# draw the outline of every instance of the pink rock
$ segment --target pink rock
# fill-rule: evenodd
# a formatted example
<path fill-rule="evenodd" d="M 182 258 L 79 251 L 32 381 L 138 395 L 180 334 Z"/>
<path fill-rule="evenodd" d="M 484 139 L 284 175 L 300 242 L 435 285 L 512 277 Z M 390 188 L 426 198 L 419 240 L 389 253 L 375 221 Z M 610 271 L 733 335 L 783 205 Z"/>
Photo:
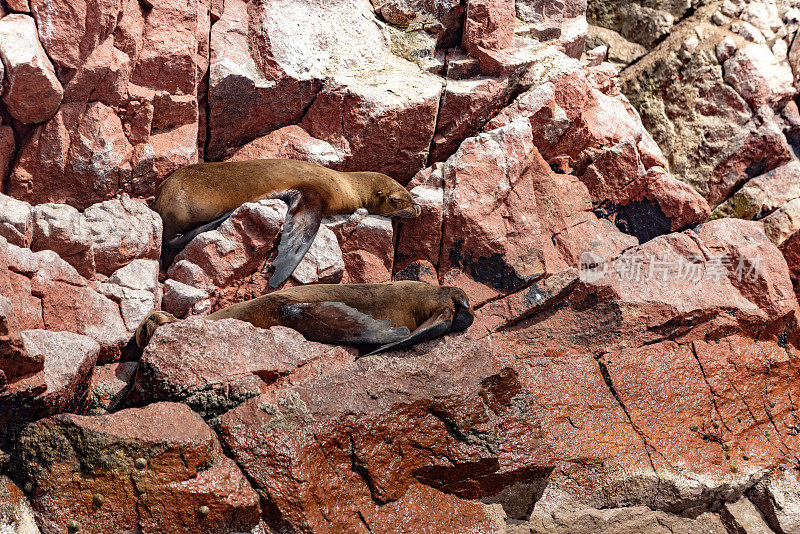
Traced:
<path fill-rule="evenodd" d="M 506 0 L 470 0 L 467 4 L 463 36 L 461 46 L 469 53 L 474 55 L 478 49 L 491 50 L 499 50 L 511 46 L 514 36 L 514 30 L 515 10 L 513 2 Z"/>
<path fill-rule="evenodd" d="M 96 100 L 108 105 L 119 105 L 124 103 L 128 96 L 128 84 L 131 72 L 131 62 L 129 56 L 114 46 L 114 37 L 110 36 L 97 46 L 82 63 L 80 67 L 64 87 L 64 102 Z"/>
<path fill-rule="evenodd" d="M 119 407 L 133 380 L 137 366 L 137 362 L 121 362 L 96 367 L 92 375 L 88 404 L 88 413 L 92 415 L 101 415 L 114 411 Z"/>
<path fill-rule="evenodd" d="M 11 480 L 5 476 L 0 476 L 0 506 L 3 510 L 0 514 L 0 527 L 12 533 L 18 533 L 39 534 L 33 511 L 27 499 L 21 489 L 14 484 Z"/>
<path fill-rule="evenodd" d="M 158 282 L 159 264 L 157 260 L 136 259 L 127 265 L 117 270 L 106 280 L 98 286 L 97 291 L 118 303 L 123 321 L 128 332 L 133 333 L 145 317 L 160 305 L 161 293 Z"/>
<path fill-rule="evenodd" d="M 249 530 L 259 522 L 259 498 L 232 460 L 224 455 L 213 431 L 184 404 L 156 403 L 141 409 L 128 409 L 110 415 L 90 416 L 65 415 L 39 421 L 27 428 L 21 437 L 18 450 L 21 471 L 34 485 L 32 504 L 42 525 L 48 531 L 65 530 L 70 520 L 107 532 L 135 530 L 154 533 L 228 532 Z M 88 467 L 87 475 L 65 467 L 79 459 Z M 101 506 L 87 505 L 83 499 L 99 493 L 105 498 Z M 30 453 L 37 448 L 32 443 L 40 443 L 48 451 L 42 458 Z M 208 506 L 209 514 L 197 513 L 202 506 Z M 74 439 L 83 435 L 88 439 Z"/>
<path fill-rule="evenodd" d="M 88 233 L 97 272 L 110 275 L 120 268 L 137 259 L 148 259 L 157 260 L 160 254 L 161 244 L 161 219 L 154 211 L 150 210 L 144 202 L 123 196 L 119 198 L 92 205 L 83 212 L 83 223 Z"/>
<path fill-rule="evenodd" d="M 20 333 L 20 328 L 12 302 L 6 297 L 0 296 L 0 381 L 4 384 L 9 380 L 42 370 L 44 361 L 41 355 L 35 354 L 30 355 L 26 352 Z"/>
<path fill-rule="evenodd" d="M 670 219 L 670 232 L 678 231 L 690 225 L 705 221 L 711 215 L 711 210 L 706 200 L 695 190 L 687 184 L 676 179 L 661 167 L 655 166 L 649 169 L 645 179 L 649 180 L 643 197 L 652 199 L 659 207 L 664 216 Z"/>
<path fill-rule="evenodd" d="M 204 291 L 172 279 L 167 279 L 164 283 L 164 292 L 162 302 L 162 309 L 180 318 L 187 316 L 194 308 L 197 304 L 202 302 L 209 298 L 209 294 Z"/>
<path fill-rule="evenodd" d="M 557 3 L 550 2 L 546 0 L 524 0 L 515 3 L 517 17 L 530 25 L 530 35 L 540 41 L 557 47 L 571 57 L 580 58 L 583 53 L 586 34 L 588 27 L 586 20 L 586 0 L 568 0 Z"/>
<path fill-rule="evenodd" d="M 120 120 L 111 108 L 97 101 L 90 104 L 72 103 L 64 104 L 53 119 L 35 129 L 29 141 L 21 148 L 19 156 L 11 175 L 9 193 L 14 197 L 29 201 L 34 204 L 45 202 L 64 202 L 82 208 L 114 195 L 123 181 L 129 179 L 131 170 L 127 162 L 131 154 L 132 148 L 124 134 Z M 43 180 L 41 176 L 48 176 L 49 180 Z"/>
<path fill-rule="evenodd" d="M 280 158 L 310 161 L 326 167 L 336 168 L 344 162 L 344 156 L 327 142 L 311 137 L 300 126 L 292 125 L 276 130 L 265 136 L 258 138 L 237 149 L 226 161 Z"/>
<path fill-rule="evenodd" d="M 383 172 L 404 183 L 426 164 L 439 104 L 440 82 L 430 76 L 422 76 L 405 62 L 397 76 L 408 77 L 401 90 L 394 81 L 385 77 L 358 78 L 345 85 L 331 83 L 320 91 L 300 125 L 311 135 L 327 141 L 337 148 L 351 154 L 343 170 L 368 170 Z M 403 99 L 395 95 L 402 90 Z"/>
<path fill-rule="evenodd" d="M 341 279 L 345 267 L 340 246 L 336 236 L 327 226 L 321 226 L 311 246 L 292 274 L 292 278 L 301 284 L 320 283 L 330 282 L 335 283 Z"/>
<path fill-rule="evenodd" d="M 26 13 L 30 12 L 30 8 L 28 0 L 7 0 L 7 4 L 9 9 L 13 11 L 21 12 Z"/>
<path fill-rule="evenodd" d="M 26 247 L 30 246 L 32 234 L 32 225 L 31 208 L 30 204 L 20 201 L 8 196 L 0 194 L 0 235 L 13 244 L 20 247 Z"/>
<path fill-rule="evenodd" d="M 132 394 L 135 398 L 151 400 L 173 400 L 187 403 L 200 413 L 207 416 L 217 415 L 237 406 L 246 400 L 283 384 L 304 380 L 302 373 L 296 376 L 301 367 L 323 364 L 328 372 L 333 371 L 354 360 L 354 349 L 308 342 L 298 333 L 285 327 L 274 327 L 268 330 L 259 329 L 247 323 L 232 319 L 214 321 L 198 318 L 190 318 L 180 322 L 160 327 L 144 351 Z M 233 342 L 237 350 L 228 350 Z"/>
<path fill-rule="evenodd" d="M 121 0 L 103 0 L 99 2 L 56 0 L 29 0 L 32 13 L 38 28 L 39 37 L 49 57 L 53 60 L 60 72 L 68 72 L 72 69 L 78 69 L 97 46 L 104 41 L 114 31 L 121 6 Z"/>
<path fill-rule="evenodd" d="M 369 216 L 363 208 L 350 215 L 341 215 L 332 217 L 323 222 L 326 227 L 333 231 L 340 247 L 344 266 L 344 272 L 341 283 L 377 283 L 390 281 L 394 254 L 393 241 L 393 228 L 391 220 L 378 216 Z"/>
<path fill-rule="evenodd" d="M 766 44 L 749 44 L 738 50 L 731 58 L 726 60 L 723 66 L 725 75 L 725 81 L 732 85 L 741 96 L 755 109 L 767 105 L 779 110 L 788 101 L 799 93 L 794 86 L 794 76 L 788 62 L 778 59 Z"/>
<path fill-rule="evenodd" d="M 85 278 L 92 278 L 96 272 L 95 263 L 90 234 L 86 226 L 84 217 L 73 207 L 65 204 L 39 204 L 32 209 L 32 227 L 31 250 L 35 251 L 46 250 L 52 250 L 71 265 L 77 269 L 79 274 Z"/>
<path fill-rule="evenodd" d="M 247 3 L 242 0 L 225 0 L 223 16 L 212 27 L 211 64 L 209 82 L 210 124 L 209 157 L 217 158 L 254 139 L 264 136 L 274 130 L 298 122 L 319 89 L 319 83 L 290 69 L 282 69 L 278 66 L 262 69 L 255 58 L 260 54 L 251 52 L 248 32 L 243 32 L 251 23 Z M 276 44 L 268 35 L 263 40 L 264 52 L 271 55 L 273 46 L 280 55 L 281 48 L 292 44 L 281 42 L 287 38 L 291 38 L 290 27 L 273 26 L 276 33 Z M 282 17 L 291 15 L 287 11 L 278 9 L 270 13 L 278 22 Z M 256 43 L 263 42 L 258 32 L 256 36 Z M 253 24 L 257 25 L 259 21 L 256 14 Z M 251 9 L 256 10 L 258 4 L 252 4 Z"/>
<path fill-rule="evenodd" d="M 430 162 L 442 161 L 452 154 L 463 140 L 477 133 L 483 127 L 484 123 L 506 103 L 506 96 L 509 84 L 507 79 L 482 78 L 462 81 L 454 80 L 447 83 L 442 97 L 429 159 Z"/>
<path fill-rule="evenodd" d="M 0 176 L 4 181 L 9 175 L 14 158 L 16 154 L 16 140 L 15 140 L 13 128 L 4 124 L 3 126 L 0 126 Z"/>
<path fill-rule="evenodd" d="M 50 119 L 58 109 L 63 97 L 63 89 L 47 56 L 36 34 L 36 23 L 32 17 L 21 14 L 13 14 L 0 19 L 0 54 L 5 70 L 3 101 L 9 113 L 22 123 L 39 123 Z"/>
<path fill-rule="evenodd" d="M 397 246 L 397 256 L 395 268 L 395 273 L 406 269 L 410 263 L 422 260 L 433 266 L 433 274 L 436 279 L 435 268 L 439 263 L 441 243 L 441 232 L 443 216 L 444 191 L 442 187 L 434 187 L 427 185 L 419 185 L 410 190 L 412 197 L 421 208 L 421 215 L 416 219 L 405 222 L 400 230 Z"/>

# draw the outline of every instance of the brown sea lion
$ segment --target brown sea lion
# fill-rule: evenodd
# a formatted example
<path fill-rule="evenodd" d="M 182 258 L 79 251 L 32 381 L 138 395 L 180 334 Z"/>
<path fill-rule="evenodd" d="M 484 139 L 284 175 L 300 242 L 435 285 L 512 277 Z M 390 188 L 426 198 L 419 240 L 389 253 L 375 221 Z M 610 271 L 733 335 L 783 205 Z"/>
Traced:
<path fill-rule="evenodd" d="M 217 228 L 236 208 L 245 203 L 268 198 L 280 199 L 287 203 L 288 209 L 276 258 L 273 263 L 274 272 L 269 281 L 270 287 L 278 287 L 290 276 L 309 248 L 319 228 L 321 219 L 334 214 L 351 213 L 360 208 L 366 208 L 370 214 L 381 215 L 393 218 L 413 218 L 419 215 L 420 209 L 403 186 L 385 174 L 374 172 L 340 172 L 309 162 L 285 159 L 264 159 L 247 161 L 199 163 L 186 166 L 172 173 L 157 189 L 154 209 L 163 219 L 162 267 L 166 268 L 178 252 L 199 233 Z"/>
<path fill-rule="evenodd" d="M 400 281 L 375 284 L 317 284 L 288 288 L 218 310 L 205 318 L 213 320 L 235 318 L 263 328 L 280 325 L 296 330 L 309 340 L 332 344 L 354 345 L 373 350 L 369 354 L 401 349 L 422 341 L 440 336 L 452 331 L 463 331 L 473 323 L 474 315 L 466 294 L 457 287 L 437 286 L 415 281 Z M 136 342 L 143 350 L 158 325 L 179 320 L 164 312 L 154 312 L 143 320 L 136 332 Z"/>

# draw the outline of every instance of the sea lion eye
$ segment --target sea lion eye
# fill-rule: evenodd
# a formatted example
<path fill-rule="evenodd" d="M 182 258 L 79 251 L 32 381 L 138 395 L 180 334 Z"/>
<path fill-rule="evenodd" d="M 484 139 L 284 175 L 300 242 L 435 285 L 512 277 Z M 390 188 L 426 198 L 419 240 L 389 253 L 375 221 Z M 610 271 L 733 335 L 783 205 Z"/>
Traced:
<path fill-rule="evenodd" d="M 389 201 L 393 204 L 396 205 L 401 203 L 402 201 L 402 199 L 398 197 L 389 197 Z"/>

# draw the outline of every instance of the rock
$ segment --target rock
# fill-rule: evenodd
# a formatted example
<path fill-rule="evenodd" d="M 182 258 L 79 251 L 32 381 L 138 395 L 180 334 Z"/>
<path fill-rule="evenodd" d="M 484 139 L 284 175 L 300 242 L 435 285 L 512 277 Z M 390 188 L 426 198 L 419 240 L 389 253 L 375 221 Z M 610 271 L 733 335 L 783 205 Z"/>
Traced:
<path fill-rule="evenodd" d="M 36 524 L 33 511 L 27 499 L 21 490 L 8 478 L 4 476 L 0 476 L 0 531 L 10 534 L 39 534 L 39 530 Z"/>
<path fill-rule="evenodd" d="M 781 246 L 796 233 L 800 230 L 800 198 L 795 198 L 782 206 L 763 219 L 764 230 L 767 235 L 776 245 Z"/>
<path fill-rule="evenodd" d="M 333 232 L 340 248 L 344 267 L 342 283 L 377 283 L 390 281 L 394 254 L 394 235 L 392 221 L 382 216 L 370 216 L 366 210 L 362 208 L 350 215 L 337 215 L 323 221 L 323 225 Z"/>
<path fill-rule="evenodd" d="M 720 516 L 724 525 L 725 525 L 729 532 L 740 532 L 750 534 L 762 533 L 767 534 L 773 532 L 756 506 L 745 497 L 742 497 L 734 503 L 726 503 L 724 507 L 720 510 Z"/>
<path fill-rule="evenodd" d="M 33 207 L 31 215 L 33 231 L 31 241 L 31 250 L 35 251 L 46 250 L 52 250 L 71 265 L 77 269 L 79 274 L 85 278 L 92 278 L 96 271 L 94 252 L 92 248 L 91 238 L 83 217 L 74 207 L 63 204 L 41 204 Z"/>
<path fill-rule="evenodd" d="M 693 519 L 654 510 L 641 506 L 598 510 L 577 505 L 559 507 L 553 510 L 536 510 L 528 522 L 516 527 L 509 527 L 508 534 L 542 534 L 546 533 L 559 534 L 613 534 L 655 534 L 662 531 L 686 534 L 701 532 L 709 534 L 723 534 L 727 532 L 717 516 L 710 513 L 705 513 Z"/>
<path fill-rule="evenodd" d="M 0 295 L 0 383 L 4 384 L 9 380 L 43 370 L 44 360 L 41 354 L 28 354 L 24 346 L 20 333 L 20 328 L 12 302 L 7 298 Z"/>
<path fill-rule="evenodd" d="M 119 303 L 122 318 L 127 331 L 133 333 L 142 321 L 150 312 L 159 307 L 161 294 L 158 282 L 159 264 L 157 260 L 137 259 L 114 272 L 109 278 L 99 285 L 98 291 L 102 294 Z"/>
<path fill-rule="evenodd" d="M 98 102 L 87 104 L 75 102 L 63 105 L 53 119 L 35 129 L 29 141 L 21 148 L 19 156 L 11 175 L 9 193 L 16 198 L 36 204 L 44 202 L 63 202 L 82 208 L 113 196 L 124 181 L 130 178 L 131 169 L 128 163 L 132 147 L 125 136 L 120 119 L 110 107 Z M 46 181 L 41 176 L 49 176 Z"/>
<path fill-rule="evenodd" d="M 133 261 L 140 259 L 148 259 L 157 260 L 160 256 L 162 225 L 160 217 L 143 202 L 124 196 L 119 198 L 92 205 L 83 212 L 84 223 L 88 231 L 97 272 L 109 275 Z"/>
<path fill-rule="evenodd" d="M 343 163 L 344 156 L 327 142 L 312 137 L 298 126 L 286 126 L 254 140 L 237 149 L 226 161 L 279 158 L 294 159 L 313 162 L 326 167 L 335 168 Z"/>
<path fill-rule="evenodd" d="M 767 45 L 763 44 L 751 44 L 739 49 L 732 57 L 726 60 L 724 64 L 725 80 L 755 109 L 765 105 L 780 109 L 790 99 L 797 95 L 798 91 L 793 85 L 794 77 L 787 61 L 776 58 Z"/>
<path fill-rule="evenodd" d="M 463 22 L 464 6 L 459 2 L 449 0 L 442 2 L 438 2 L 427 0 L 374 0 L 372 3 L 376 12 L 383 20 L 408 32 L 417 29 L 422 29 L 436 37 L 436 47 L 443 48 L 458 44 Z"/>
<path fill-rule="evenodd" d="M 587 5 L 586 0 L 570 0 L 557 5 L 541 0 L 524 0 L 515 3 L 517 18 L 530 24 L 530 34 L 538 40 L 556 46 L 571 57 L 580 58 L 583 53 L 587 31 L 586 11 Z"/>
<path fill-rule="evenodd" d="M 800 174 L 800 163 L 794 160 L 763 175 L 750 180 L 729 198 L 715 209 L 712 217 L 717 218 L 725 216 L 749 219 L 760 219 L 770 214 L 791 200 L 800 196 L 800 184 L 797 179 Z"/>
<path fill-rule="evenodd" d="M 4 446 L 15 441 L 22 426 L 26 423 L 40 418 L 67 411 L 79 410 L 84 408 L 91 375 L 100 350 L 98 343 L 88 337 L 68 332 L 53 332 L 42 330 L 28 330 L 21 333 L 25 350 L 32 358 L 45 363 L 41 371 L 13 380 L 0 390 L 0 441 Z"/>
<path fill-rule="evenodd" d="M 28 0 L 38 28 L 39 38 L 48 54 L 60 71 L 69 72 L 69 69 L 78 69 L 95 48 L 107 38 L 115 29 L 122 2 L 118 0 L 104 0 L 96 4 L 81 0 L 74 2 L 63 0 Z"/>
<path fill-rule="evenodd" d="M 589 24 L 587 36 L 587 48 L 590 49 L 597 46 L 604 46 L 608 47 L 607 60 L 616 65 L 626 66 L 646 54 L 647 50 L 644 46 L 626 39 L 613 30 Z"/>
<path fill-rule="evenodd" d="M 63 88 L 56 75 L 52 65 L 36 34 L 36 23 L 32 17 L 21 14 L 14 14 L 1 18 L 0 23 L 0 55 L 5 71 L 3 101 L 9 113 L 22 123 L 39 123 L 50 119 L 58 109 L 63 96 Z"/>
<path fill-rule="evenodd" d="M 429 230 L 442 227 L 443 216 L 444 190 L 440 183 L 439 187 L 434 187 L 427 185 L 419 185 L 410 190 L 413 199 L 421 208 L 421 215 L 416 219 L 404 223 L 400 231 L 397 246 L 397 259 L 395 271 L 399 272 L 408 267 L 408 263 L 421 260 L 426 261 L 434 267 L 434 277 L 438 278 L 435 273 L 435 266 L 439 265 L 441 242 L 441 232 L 433 232 Z M 441 176 L 441 164 L 438 172 Z"/>
<path fill-rule="evenodd" d="M 4 237 L 8 242 L 20 247 L 29 247 L 32 236 L 31 208 L 30 204 L 15 199 L 5 195 L 0 195 L 0 236 Z"/>
<path fill-rule="evenodd" d="M 137 369 L 137 362 L 121 362 L 96 367 L 92 375 L 91 383 L 88 394 L 88 404 L 87 413 L 93 415 L 102 415 L 117 410 L 120 406 L 132 383 Z"/>
<path fill-rule="evenodd" d="M 264 392 L 272 390 L 282 384 L 297 383 L 324 372 L 331 372 L 354 360 L 355 352 L 351 349 L 309 342 L 293 330 L 281 326 L 264 330 L 234 319 L 211 321 L 198 318 L 190 318 L 180 322 L 160 327 L 144 351 L 131 397 L 145 401 L 168 400 L 185 402 L 201 415 L 212 417 L 223 413 Z"/>
<path fill-rule="evenodd" d="M 302 284 L 322 282 L 331 282 L 340 280 L 345 267 L 338 241 L 335 234 L 323 224 L 320 228 L 307 252 L 292 274 L 292 278 Z"/>
<path fill-rule="evenodd" d="M 476 55 L 479 49 L 492 50 L 500 50 L 511 46 L 514 38 L 514 22 L 515 16 L 514 3 L 506 0 L 470 0 L 467 4 L 463 35 L 461 45 L 463 49 L 472 55 Z"/>
<path fill-rule="evenodd" d="M 445 532 L 496 532 L 504 514 L 498 505 L 489 508 L 462 498 L 478 500 L 513 482 L 513 466 L 502 467 L 491 460 L 498 452 L 489 443 L 495 412 L 481 410 L 480 395 L 483 390 L 493 402 L 507 403 L 510 395 L 497 399 L 472 376 L 492 377 L 486 383 L 492 392 L 514 391 L 514 378 L 493 364 L 486 345 L 450 337 L 438 340 L 403 360 L 385 356 L 365 358 L 334 373 L 252 399 L 220 417 L 222 438 L 255 486 L 275 504 L 275 523 L 318 530 L 323 527 L 363 532 L 362 521 L 375 530 L 381 525 L 419 531 L 435 524 Z M 469 349 L 471 373 L 466 373 L 458 353 Z M 288 473 L 311 482 L 299 485 Z M 330 514 L 332 505 L 347 512 Z M 447 517 L 433 520 L 443 508 Z M 473 436 L 463 441 L 455 436 Z M 413 471 L 419 479 L 408 478 Z"/>
<path fill-rule="evenodd" d="M 71 520 L 101 531 L 134 530 L 151 533 L 170 532 L 225 532 L 248 530 L 258 524 L 260 512 L 258 497 L 233 461 L 224 455 L 212 430 L 184 404 L 156 403 L 141 409 L 129 409 L 109 415 L 91 416 L 62 415 L 38 421 L 24 431 L 17 448 L 19 470 L 25 478 L 33 483 L 32 504 L 45 531 L 65 530 Z M 68 467 L 79 462 L 86 467 L 84 472 L 74 472 Z M 95 494 L 102 495 L 101 505 L 91 503 Z M 197 512 L 202 505 L 210 510 L 208 515 Z"/>
<path fill-rule="evenodd" d="M 772 529 L 776 532 L 792 532 L 800 526 L 800 510 L 797 505 L 800 494 L 800 485 L 795 475 L 789 472 L 772 474 L 761 479 L 748 493 L 749 498 L 758 508 Z"/>
<path fill-rule="evenodd" d="M 436 130 L 433 140 L 429 161 L 434 162 L 442 161 L 451 155 L 463 140 L 476 134 L 492 116 L 506 103 L 509 86 L 508 79 L 478 78 L 479 79 L 449 81 L 445 87 L 437 119 Z"/>
<path fill-rule="evenodd" d="M 162 303 L 162 309 L 178 317 L 184 317 L 190 313 L 194 306 L 208 298 L 210 296 L 206 292 L 191 286 L 168 278 L 164 283 L 164 291 Z"/>

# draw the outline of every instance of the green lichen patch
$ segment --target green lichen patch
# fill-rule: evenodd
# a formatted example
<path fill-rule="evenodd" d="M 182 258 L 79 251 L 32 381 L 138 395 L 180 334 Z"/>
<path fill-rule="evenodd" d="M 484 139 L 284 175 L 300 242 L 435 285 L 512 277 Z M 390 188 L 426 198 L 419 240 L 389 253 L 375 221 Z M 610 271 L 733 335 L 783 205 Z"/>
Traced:
<path fill-rule="evenodd" d="M 286 397 L 280 399 L 276 405 L 268 403 L 262 403 L 258 407 L 274 417 L 265 424 L 261 426 L 261 430 L 268 433 L 276 429 L 280 429 L 289 432 L 295 432 L 300 424 L 305 423 L 310 423 L 315 420 L 309 410 L 306 404 L 297 393 L 293 392 Z"/>

